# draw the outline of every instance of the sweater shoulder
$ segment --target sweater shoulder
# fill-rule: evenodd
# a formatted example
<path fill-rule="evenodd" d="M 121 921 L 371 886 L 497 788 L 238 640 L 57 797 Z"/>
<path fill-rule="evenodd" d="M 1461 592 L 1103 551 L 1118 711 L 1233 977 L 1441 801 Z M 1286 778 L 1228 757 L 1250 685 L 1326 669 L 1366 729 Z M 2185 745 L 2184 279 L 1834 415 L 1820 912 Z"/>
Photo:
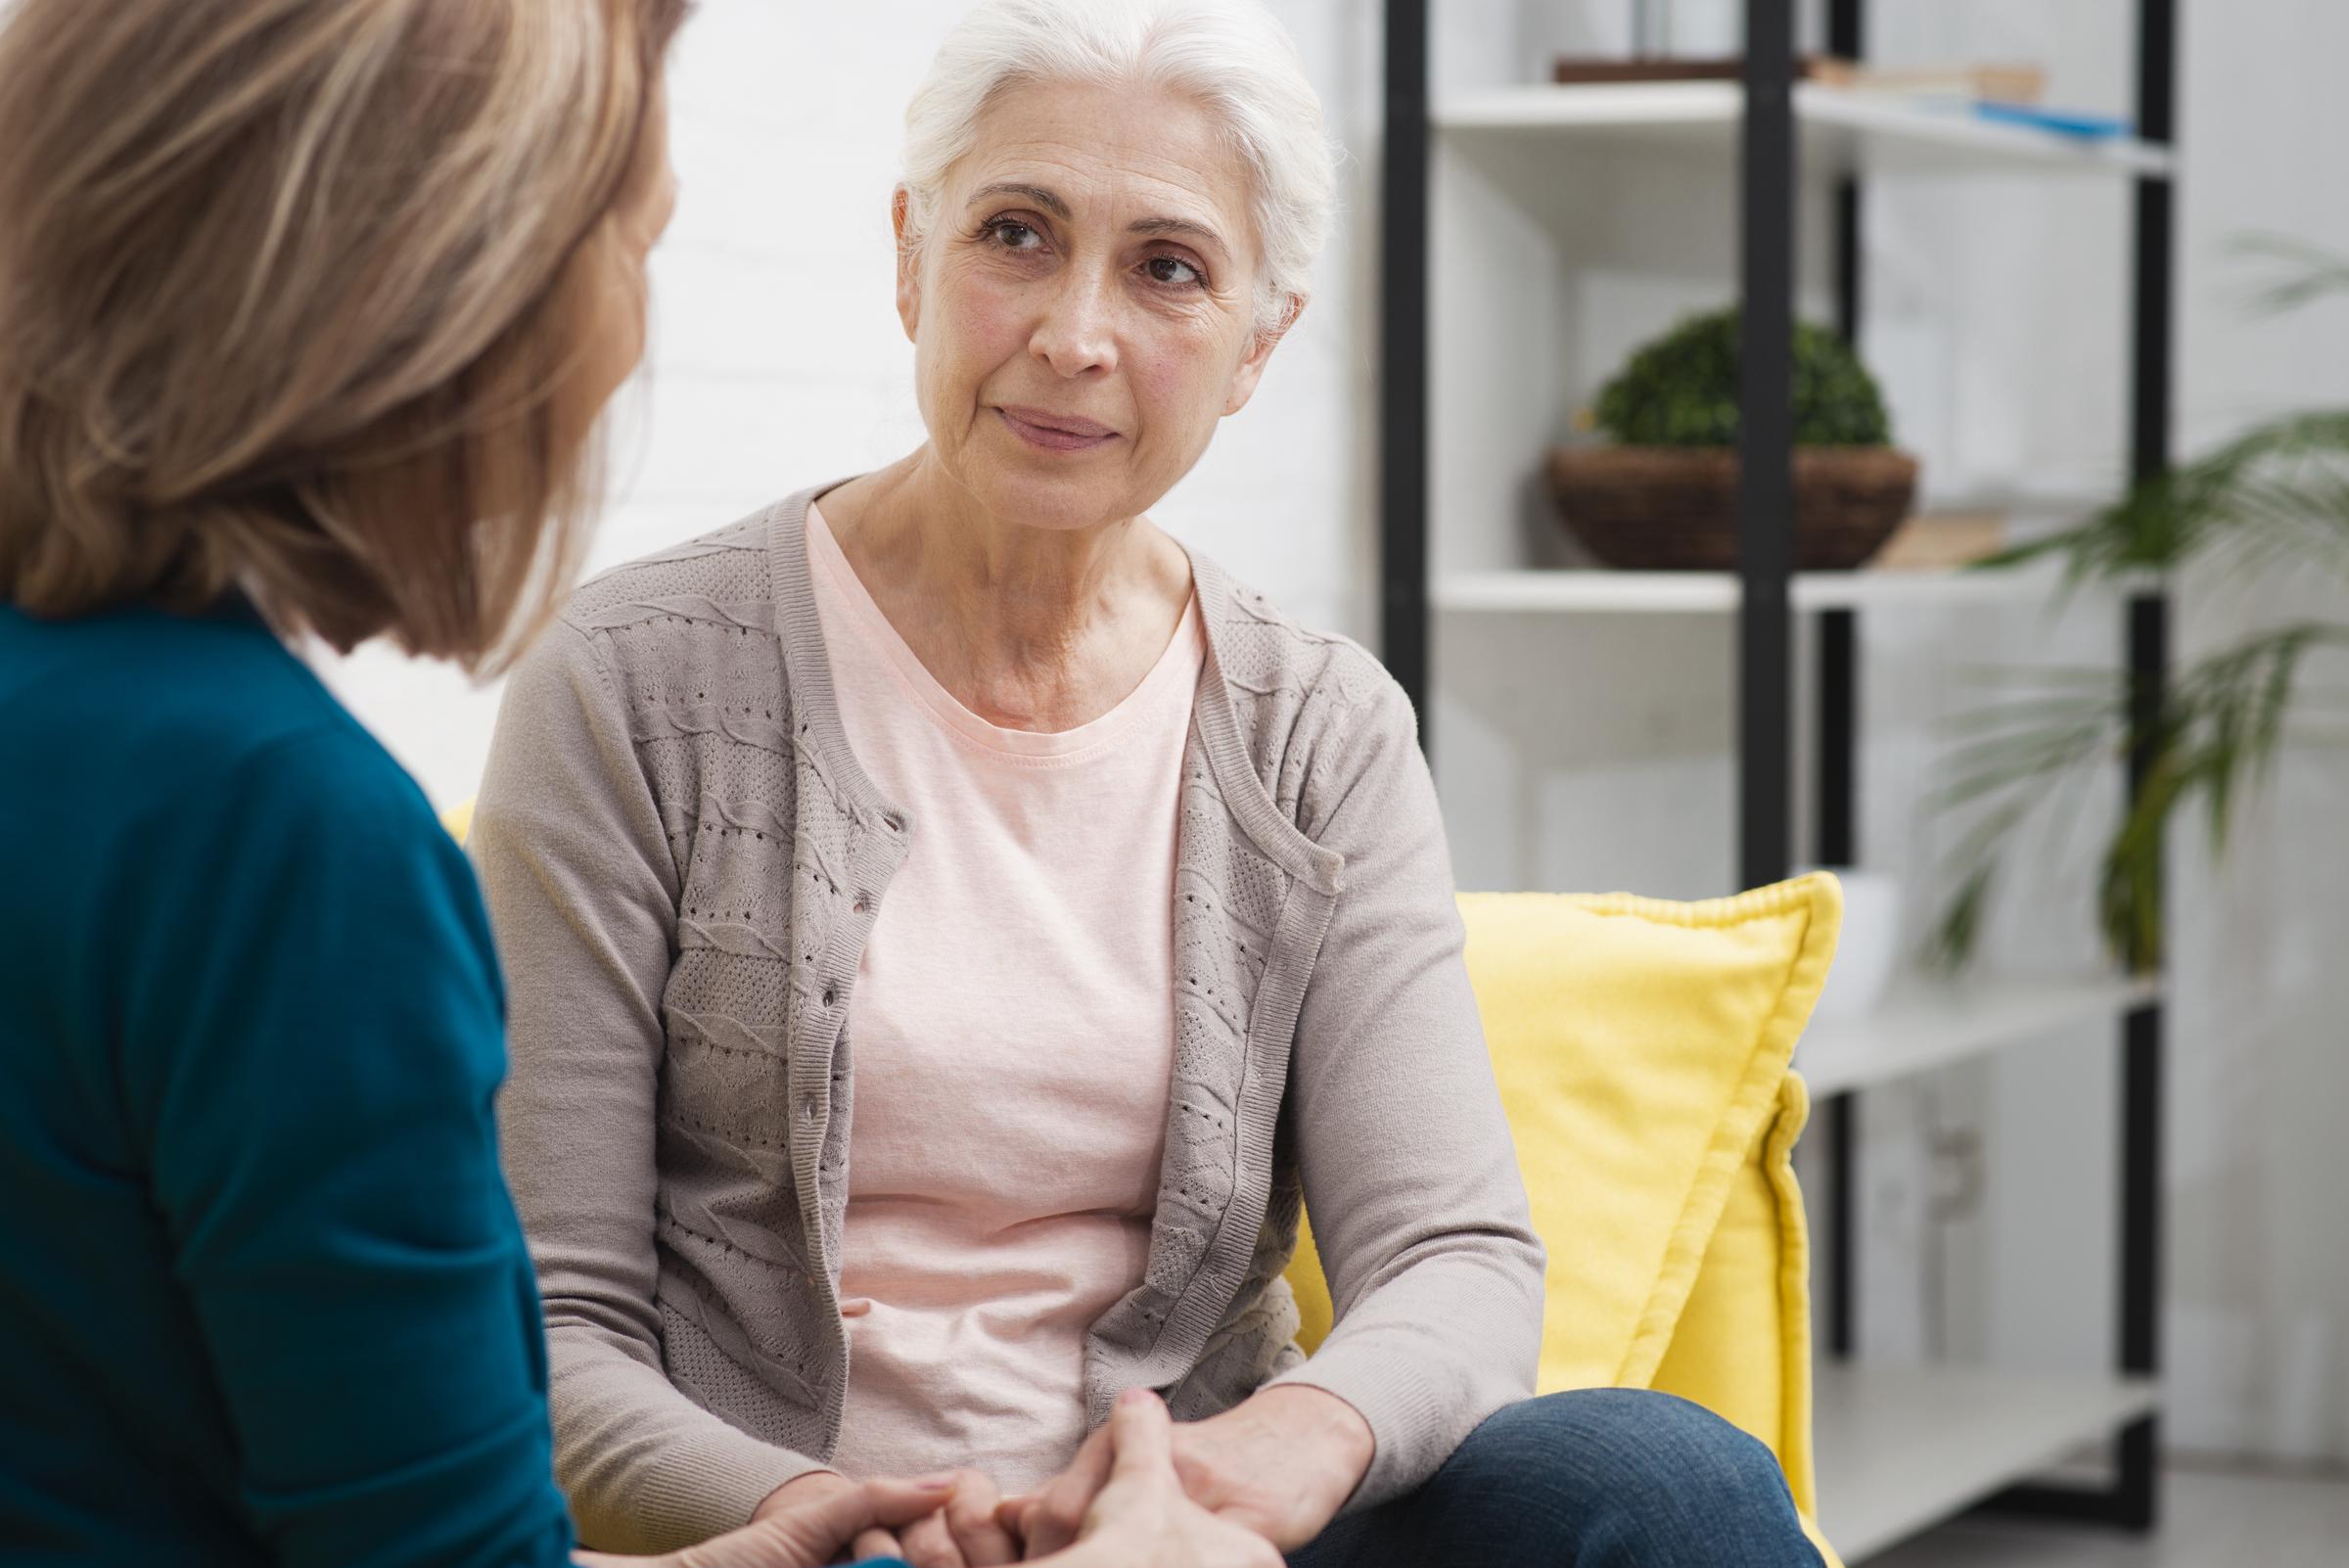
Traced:
<path fill-rule="evenodd" d="M 1331 807 L 1383 743 L 1416 744 L 1416 714 L 1403 689 L 1379 660 L 1359 642 L 1341 633 L 1308 627 L 1262 592 L 1238 580 L 1229 580 L 1217 640 L 1223 677 L 1257 774 L 1291 820 L 1310 837 L 1317 838 Z"/>
<path fill-rule="evenodd" d="M 561 619 L 590 637 L 686 614 L 734 619 L 754 614 L 761 624 L 771 622 L 772 584 L 768 544 L 771 506 L 708 532 L 609 569 L 578 586 L 564 606 Z"/>
<path fill-rule="evenodd" d="M 1292 690 L 1305 697 L 1324 700 L 1312 706 L 1347 709 L 1377 701 L 1390 689 L 1400 695 L 1400 687 L 1380 661 L 1358 641 L 1341 633 L 1306 626 L 1263 592 L 1237 579 L 1230 578 L 1222 612 L 1220 643 L 1227 684 L 1257 693 Z"/>
<path fill-rule="evenodd" d="M 771 507 L 734 523 L 604 572 L 576 589 L 560 616 L 563 625 L 585 642 L 575 656 L 597 668 L 593 677 L 623 710 L 628 730 L 638 738 L 682 736 L 701 731 L 741 732 L 740 719 L 756 718 L 762 734 L 785 718 L 790 693 L 784 676 L 769 541 Z"/>

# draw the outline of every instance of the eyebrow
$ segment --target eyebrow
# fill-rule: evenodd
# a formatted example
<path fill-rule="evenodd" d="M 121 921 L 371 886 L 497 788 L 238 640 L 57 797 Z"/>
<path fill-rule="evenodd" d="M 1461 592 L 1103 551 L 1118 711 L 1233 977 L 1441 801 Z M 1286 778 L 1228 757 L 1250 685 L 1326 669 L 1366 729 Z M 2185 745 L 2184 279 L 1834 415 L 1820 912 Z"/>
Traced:
<path fill-rule="evenodd" d="M 1221 252 L 1227 250 L 1221 237 L 1212 229 L 1194 221 L 1172 217 L 1152 217 L 1137 220 L 1128 226 L 1128 232 L 1136 234 L 1184 236 L 1197 239 Z"/>
<path fill-rule="evenodd" d="M 1048 188 L 1020 182 L 996 182 L 975 190 L 970 200 L 972 206 L 992 198 L 1015 197 L 1029 201 L 1063 222 L 1074 220 L 1069 204 Z M 1158 236 L 1183 236 L 1197 239 L 1222 253 L 1228 254 L 1228 249 L 1220 235 L 1206 225 L 1191 220 L 1170 216 L 1153 216 L 1136 220 L 1128 227 L 1130 234 Z"/>
<path fill-rule="evenodd" d="M 994 183 L 973 192 L 972 205 L 992 197 L 1011 196 L 1030 200 L 1052 215 L 1064 221 L 1070 221 L 1073 215 L 1069 207 L 1057 194 L 1043 187 L 1019 183 Z"/>

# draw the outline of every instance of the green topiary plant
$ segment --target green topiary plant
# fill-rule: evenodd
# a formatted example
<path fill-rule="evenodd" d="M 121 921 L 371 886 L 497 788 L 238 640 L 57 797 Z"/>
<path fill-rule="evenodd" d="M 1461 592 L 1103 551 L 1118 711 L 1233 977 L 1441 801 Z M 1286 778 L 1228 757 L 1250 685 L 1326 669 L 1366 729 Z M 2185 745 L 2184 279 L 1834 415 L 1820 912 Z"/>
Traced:
<path fill-rule="evenodd" d="M 1617 441 L 1631 446 L 1731 447 L 1739 439 L 1740 318 L 1736 309 L 1686 318 L 1667 335 L 1638 349 L 1600 393 L 1594 413 L 1597 425 Z M 1796 444 L 1804 446 L 1883 446 L 1890 442 L 1889 421 L 1878 387 L 1850 346 L 1828 329 L 1797 322 L 1794 339 L 1793 391 Z"/>

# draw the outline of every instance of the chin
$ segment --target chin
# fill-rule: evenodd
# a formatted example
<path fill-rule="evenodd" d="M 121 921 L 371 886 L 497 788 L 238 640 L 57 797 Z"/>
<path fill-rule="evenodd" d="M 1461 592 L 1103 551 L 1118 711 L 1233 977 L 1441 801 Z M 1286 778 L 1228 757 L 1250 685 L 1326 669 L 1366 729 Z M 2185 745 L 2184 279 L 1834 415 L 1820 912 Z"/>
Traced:
<path fill-rule="evenodd" d="M 1107 485 L 1082 475 L 1052 472 L 1048 464 L 1028 462 L 995 466 L 971 486 L 996 516 L 1021 525 L 1045 530 L 1072 530 L 1122 520 L 1140 512 L 1121 486 Z"/>

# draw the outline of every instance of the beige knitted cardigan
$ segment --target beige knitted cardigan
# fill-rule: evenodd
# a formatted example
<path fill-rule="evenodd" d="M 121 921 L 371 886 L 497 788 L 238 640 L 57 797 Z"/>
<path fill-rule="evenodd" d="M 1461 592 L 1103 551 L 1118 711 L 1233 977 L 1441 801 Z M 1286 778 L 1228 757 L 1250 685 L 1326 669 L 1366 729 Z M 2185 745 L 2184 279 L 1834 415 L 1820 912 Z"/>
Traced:
<path fill-rule="evenodd" d="M 840 1436 L 848 1351 L 836 1294 L 853 1099 L 853 987 L 863 943 L 908 844 L 923 832 L 865 775 L 846 742 L 810 587 L 804 529 L 808 490 L 707 536 L 585 585 L 510 681 L 471 839 L 509 973 L 513 1069 L 499 1105 L 505 1162 L 537 1266 L 548 1329 L 556 1468 L 585 1541 L 607 1548 L 663 1550 L 742 1523 L 769 1490 L 824 1461 Z M 1486 1414 L 1531 1392 L 1542 1315 L 1543 1268 L 1464 969 L 1448 853 L 1409 702 L 1376 662 L 1347 639 L 1305 630 L 1194 552 L 1193 576 L 1209 643 L 1186 743 L 1175 886 L 1174 1067 L 1146 1277 L 1090 1327 L 1083 1370 L 1088 1422 L 1136 1383 L 1164 1391 L 1178 1419 L 1219 1412 L 1272 1379 L 1315 1385 L 1352 1402 L 1373 1428 L 1377 1454 L 1350 1509 L 1415 1488 Z M 1295 1247 L 1301 1201 L 1308 1199 L 1340 1322 L 1310 1360 L 1293 1344 L 1297 1312 L 1281 1273 Z"/>

